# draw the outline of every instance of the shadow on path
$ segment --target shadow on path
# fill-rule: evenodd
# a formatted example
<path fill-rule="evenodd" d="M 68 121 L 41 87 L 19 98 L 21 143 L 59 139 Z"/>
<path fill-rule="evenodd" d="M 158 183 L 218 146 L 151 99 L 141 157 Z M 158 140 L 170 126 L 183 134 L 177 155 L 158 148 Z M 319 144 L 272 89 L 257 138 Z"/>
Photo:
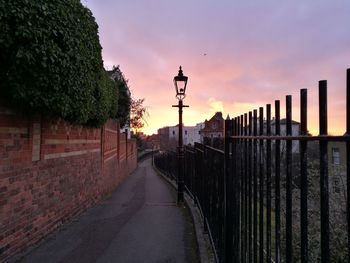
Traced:
<path fill-rule="evenodd" d="M 123 263 L 136 262 L 198 262 L 194 230 L 191 217 L 186 209 L 177 207 L 175 202 L 177 193 L 169 185 L 156 175 L 148 159 L 139 164 L 137 170 L 124 181 L 110 197 L 93 208 L 89 209 L 81 216 L 60 231 L 50 236 L 46 241 L 19 262 L 52 263 L 68 263 L 79 262 L 90 263 L 119 262 Z"/>

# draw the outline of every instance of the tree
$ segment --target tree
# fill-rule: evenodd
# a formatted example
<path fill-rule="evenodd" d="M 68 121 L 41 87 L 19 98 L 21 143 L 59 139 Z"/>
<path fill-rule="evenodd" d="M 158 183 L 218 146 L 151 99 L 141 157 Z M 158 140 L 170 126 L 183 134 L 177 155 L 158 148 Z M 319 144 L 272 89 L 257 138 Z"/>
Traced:
<path fill-rule="evenodd" d="M 129 122 L 131 105 L 131 98 L 128 86 L 127 87 L 127 82 L 119 82 L 118 85 L 119 96 L 118 105 L 123 105 L 122 107 L 118 107 L 117 115 L 116 116 L 119 121 L 120 125 L 120 127 L 123 127 Z"/>
<path fill-rule="evenodd" d="M 131 99 L 131 95 L 130 90 L 128 85 L 128 81 L 125 76 L 121 70 L 119 65 L 115 66 L 114 65 L 112 70 L 108 71 L 109 77 L 114 80 L 117 84 L 118 96 L 118 103 L 117 103 L 119 107 L 116 110 L 115 118 L 118 119 L 121 128 L 122 128 L 129 123 L 130 117 Z"/>
<path fill-rule="evenodd" d="M 131 107 L 130 126 L 132 130 L 136 133 L 142 128 L 144 127 L 145 123 L 147 124 L 146 118 L 148 115 L 146 108 L 143 104 L 145 99 L 131 99 Z"/>

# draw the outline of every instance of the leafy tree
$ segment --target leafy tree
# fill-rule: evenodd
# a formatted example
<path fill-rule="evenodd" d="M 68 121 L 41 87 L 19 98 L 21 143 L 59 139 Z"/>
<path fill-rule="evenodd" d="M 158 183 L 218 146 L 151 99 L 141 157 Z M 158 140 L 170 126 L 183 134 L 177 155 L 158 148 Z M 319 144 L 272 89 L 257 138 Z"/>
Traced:
<path fill-rule="evenodd" d="M 128 81 L 125 77 L 123 73 L 120 69 L 119 65 L 117 66 L 113 66 L 113 68 L 110 72 L 109 70 L 108 73 L 111 79 L 112 79 L 116 82 L 118 94 L 118 100 L 117 104 L 120 106 L 116 109 L 115 114 L 113 116 L 118 119 L 121 127 L 123 127 L 128 124 L 129 124 L 130 118 L 131 98 L 131 94 L 128 85 Z"/>
<path fill-rule="evenodd" d="M 138 151 L 140 151 L 144 150 L 144 143 L 139 133 L 135 133 L 137 134 L 133 134 L 133 138 L 137 139 L 136 140 L 136 143 Z"/>
<path fill-rule="evenodd" d="M 123 107 L 119 107 L 116 116 L 119 121 L 121 127 L 123 127 L 127 124 L 129 123 L 130 116 L 131 102 L 131 98 L 129 90 L 127 84 L 127 82 L 119 82 L 118 84 L 118 88 L 119 96 L 118 105 L 123 105 Z"/>
<path fill-rule="evenodd" d="M 143 104 L 145 99 L 131 99 L 131 111 L 130 122 L 130 126 L 137 134 L 138 130 L 139 130 L 144 127 L 145 123 L 147 123 L 146 118 L 148 115 L 146 108 Z"/>
<path fill-rule="evenodd" d="M 12 104 L 16 105 L 26 112 L 38 112 L 53 116 L 61 117 L 75 123 L 99 125 L 105 122 L 107 118 L 116 116 L 118 97 L 118 87 L 106 76 L 101 55 L 101 47 L 98 35 L 98 26 L 90 10 L 82 5 L 79 0 L 63 0 L 59 1 L 47 0 L 0 0 L 0 95 Z"/>

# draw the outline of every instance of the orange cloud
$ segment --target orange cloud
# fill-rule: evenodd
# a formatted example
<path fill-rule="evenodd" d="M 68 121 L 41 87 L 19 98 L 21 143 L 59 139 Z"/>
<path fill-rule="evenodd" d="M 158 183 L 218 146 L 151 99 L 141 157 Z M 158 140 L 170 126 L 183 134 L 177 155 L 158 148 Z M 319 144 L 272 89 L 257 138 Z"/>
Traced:
<path fill-rule="evenodd" d="M 102 2 L 97 0 L 85 0 L 98 21 L 105 65 L 119 64 L 129 81 L 133 95 L 137 98 L 145 98 L 145 104 L 149 109 L 150 117 L 144 131 L 149 134 L 155 132 L 159 127 L 177 124 L 177 109 L 170 106 L 177 103 L 172 80 L 178 69 L 179 65 L 183 66 L 184 72 L 189 78 L 186 102 L 191 107 L 184 110 L 184 123 L 189 126 L 211 117 L 215 111 L 220 111 L 233 117 L 270 103 L 277 99 L 281 100 L 281 116 L 285 116 L 285 95 L 293 95 L 293 119 L 299 120 L 299 88 L 309 88 L 309 129 L 313 134 L 318 134 L 318 79 L 329 79 L 329 132 L 335 134 L 343 134 L 345 126 L 345 69 L 349 67 L 350 41 L 350 27 L 343 26 L 349 23 L 350 2 L 335 3 L 325 0 L 303 2 L 293 1 L 285 1 L 276 5 L 275 1 L 262 2 L 257 0 L 247 1 L 203 1 L 200 5 L 195 1 L 146 1 L 142 2 L 126 1 L 120 2 L 108 0 Z M 186 10 L 181 9 L 186 4 Z"/>

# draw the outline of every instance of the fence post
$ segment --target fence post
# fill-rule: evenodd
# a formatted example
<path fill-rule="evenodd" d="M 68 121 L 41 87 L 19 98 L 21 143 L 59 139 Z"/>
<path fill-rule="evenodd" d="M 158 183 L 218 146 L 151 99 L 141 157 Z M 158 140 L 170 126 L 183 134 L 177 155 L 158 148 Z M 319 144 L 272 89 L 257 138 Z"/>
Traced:
<path fill-rule="evenodd" d="M 233 211 L 234 215 L 233 220 L 234 226 L 233 224 L 234 229 L 233 244 L 233 262 L 241 262 L 240 245 L 240 233 L 241 229 L 240 224 L 240 190 L 241 192 L 240 183 L 240 168 L 241 170 L 240 161 L 240 154 L 238 153 L 240 150 L 239 140 L 235 139 L 234 138 L 232 146 L 232 159 L 233 193 Z M 234 120 L 233 135 L 238 137 L 240 129 L 240 117 L 235 117 Z"/>
<path fill-rule="evenodd" d="M 301 238 L 301 263 L 305 263 L 309 261 L 308 258 L 308 204 L 307 206 L 308 198 L 308 188 L 307 157 L 307 141 L 300 141 L 300 179 L 301 183 L 300 192 L 300 206 L 301 210 L 300 214 L 301 214 L 300 218 Z M 307 89 L 300 89 L 300 113 L 301 127 L 300 134 L 306 136 L 307 134 Z"/>
<path fill-rule="evenodd" d="M 348 262 L 350 262 L 350 141 L 346 141 L 346 150 L 347 170 L 347 200 L 347 230 L 348 244 L 347 243 L 348 252 L 347 250 L 348 256 Z M 350 67 L 348 70 L 347 68 L 346 87 L 346 135 L 350 137 Z"/>
<path fill-rule="evenodd" d="M 248 227 L 249 229 L 248 222 L 248 149 L 247 151 L 248 145 L 248 140 L 244 138 L 243 142 L 244 142 L 243 148 L 244 168 L 243 178 L 244 178 L 243 184 L 244 196 L 244 258 L 245 262 L 248 261 Z M 246 136 L 248 135 L 247 122 L 247 113 L 244 113 L 243 130 L 243 135 Z"/>
<path fill-rule="evenodd" d="M 271 254 L 271 226 L 272 228 L 271 219 L 271 165 L 272 167 L 271 160 L 271 140 L 267 139 L 266 142 L 266 195 L 266 262 L 271 262 L 272 257 Z M 271 136 L 271 104 L 267 104 L 266 107 L 266 134 L 267 136 Z"/>
<path fill-rule="evenodd" d="M 328 172 L 328 152 L 327 154 L 328 141 L 319 141 L 320 151 L 320 183 L 321 205 L 321 262 L 326 263 L 330 262 L 329 247 L 329 205 Z M 319 82 L 319 126 L 320 136 L 328 136 L 327 113 L 327 81 L 323 80 Z"/>
<path fill-rule="evenodd" d="M 229 196 L 230 193 L 232 193 L 231 181 L 230 170 L 230 136 L 232 136 L 232 122 L 228 117 L 225 121 L 224 130 L 224 173 L 225 171 L 224 178 L 224 262 L 232 262 L 232 246 L 233 228 L 233 224 L 231 218 L 231 213 L 232 209 L 231 199 Z"/>
<path fill-rule="evenodd" d="M 245 183 L 245 179 L 244 175 L 245 171 L 245 162 L 244 153 L 245 155 L 244 148 L 244 139 L 240 139 L 240 155 L 241 153 L 240 162 L 240 197 L 241 205 L 240 203 L 241 215 L 241 227 L 240 244 L 241 254 L 240 254 L 242 262 L 246 262 L 245 257 L 245 231 L 246 227 L 245 222 L 245 187 L 244 189 Z M 240 136 L 244 136 L 244 115 L 240 115 L 240 129 L 239 127 L 240 132 L 239 134 Z"/>
<path fill-rule="evenodd" d="M 259 226 L 259 262 L 263 262 L 264 260 L 264 209 L 264 202 L 263 198 L 264 188 L 264 164 L 263 147 L 264 143 L 263 139 L 259 139 L 259 145 L 258 149 L 259 157 L 259 206 L 259 220 L 258 218 Z M 263 114 L 264 116 L 263 107 L 259 107 L 259 136 L 263 136 L 264 131 Z"/>
<path fill-rule="evenodd" d="M 253 243 L 252 245 L 253 240 L 252 239 L 253 235 L 252 214 L 252 201 L 253 203 L 252 196 L 252 175 L 253 171 L 252 164 L 252 139 L 249 139 L 248 142 L 248 227 L 248 258 L 248 262 L 252 262 L 253 260 L 253 252 L 252 254 Z M 253 122 L 252 117 L 253 119 L 252 111 L 249 111 L 248 120 L 248 136 L 252 136 L 252 128 Z"/>
<path fill-rule="evenodd" d="M 128 160 L 128 132 L 126 128 L 125 131 L 125 140 L 126 154 L 126 163 Z"/>
<path fill-rule="evenodd" d="M 281 141 L 277 139 L 275 142 L 275 263 L 281 263 L 281 230 L 280 209 L 281 197 L 280 190 L 281 166 L 280 162 L 281 158 Z M 276 99 L 275 104 L 275 135 L 280 137 L 280 101 Z"/>
<path fill-rule="evenodd" d="M 292 221 L 292 174 L 293 176 L 292 167 L 292 141 L 287 139 L 286 146 L 286 263 L 291 263 L 293 254 L 293 245 L 292 241 L 293 235 L 292 226 L 293 228 Z M 292 133 L 292 96 L 287 94 L 286 99 L 286 135 L 291 137 Z"/>
<path fill-rule="evenodd" d="M 258 158 L 257 152 L 258 146 L 258 141 L 256 137 L 258 133 L 257 124 L 258 119 L 257 114 L 257 109 L 254 109 L 253 114 L 253 134 L 254 138 L 253 143 L 253 193 L 253 244 L 254 242 L 253 251 L 254 249 L 253 256 L 253 262 L 256 263 L 258 262 L 258 229 L 258 212 L 257 214 L 258 208 L 258 174 L 257 170 Z"/>

